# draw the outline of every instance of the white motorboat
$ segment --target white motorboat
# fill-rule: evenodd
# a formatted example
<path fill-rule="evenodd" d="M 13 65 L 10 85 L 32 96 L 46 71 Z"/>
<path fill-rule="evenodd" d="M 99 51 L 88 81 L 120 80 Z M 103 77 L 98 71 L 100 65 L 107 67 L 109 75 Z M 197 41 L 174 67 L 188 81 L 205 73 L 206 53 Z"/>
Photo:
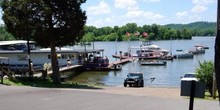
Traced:
<path fill-rule="evenodd" d="M 204 54 L 205 52 L 205 47 L 200 45 L 196 45 L 195 48 L 195 49 L 189 51 L 189 53 L 198 54 Z"/>

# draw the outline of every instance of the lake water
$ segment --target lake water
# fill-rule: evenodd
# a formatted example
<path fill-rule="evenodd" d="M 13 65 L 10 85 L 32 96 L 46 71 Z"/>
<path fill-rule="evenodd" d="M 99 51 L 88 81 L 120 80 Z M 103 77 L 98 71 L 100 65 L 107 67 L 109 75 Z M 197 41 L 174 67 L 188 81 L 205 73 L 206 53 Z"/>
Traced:
<path fill-rule="evenodd" d="M 123 66 L 122 70 L 118 71 L 89 71 L 83 72 L 72 78 L 72 80 L 76 82 L 96 84 L 101 84 L 109 86 L 122 86 L 124 80 L 129 72 L 141 72 L 144 74 L 145 86 L 158 87 L 180 87 L 180 77 L 184 75 L 184 73 L 190 72 L 194 72 L 197 67 L 198 67 L 199 61 L 210 60 L 214 62 L 214 51 L 215 37 L 193 37 L 192 40 L 170 40 L 156 41 L 152 41 L 153 43 L 159 46 L 163 49 L 167 49 L 172 51 L 173 54 L 175 54 L 177 49 L 181 49 L 185 51 L 187 51 L 191 49 L 196 45 L 201 44 L 210 48 L 206 50 L 205 54 L 196 55 L 195 54 L 193 59 L 175 59 L 172 61 L 167 61 L 167 65 L 165 66 L 141 66 L 138 61 L 128 63 L 123 65 Z M 117 59 L 111 57 L 115 53 L 117 49 L 117 52 L 121 51 L 126 52 L 128 51 L 128 47 L 138 47 L 140 43 L 139 41 L 135 41 L 127 42 L 129 41 L 125 42 L 94 42 L 94 45 L 95 49 L 105 49 L 104 54 L 106 56 L 109 58 L 110 62 L 115 60 Z M 75 49 L 81 48 L 84 49 L 85 47 L 77 46 L 71 47 Z M 92 49 L 93 45 L 86 47 L 88 49 Z M 155 77 L 155 80 L 151 82 L 150 78 L 152 78 Z"/>

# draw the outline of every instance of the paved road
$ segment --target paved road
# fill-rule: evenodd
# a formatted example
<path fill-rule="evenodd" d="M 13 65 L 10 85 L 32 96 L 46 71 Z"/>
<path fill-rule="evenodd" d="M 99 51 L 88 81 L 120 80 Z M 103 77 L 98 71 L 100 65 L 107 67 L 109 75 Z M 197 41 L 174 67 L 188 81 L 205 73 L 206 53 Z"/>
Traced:
<path fill-rule="evenodd" d="M 152 96 L 140 94 L 134 91 L 142 91 L 144 90 L 149 92 L 153 90 L 146 88 L 142 89 L 134 88 L 113 87 L 101 89 L 56 89 L 40 88 L 24 87 L 4 86 L 0 85 L 0 110 L 188 110 L 189 99 L 181 97 L 177 98 L 168 97 Z M 196 99 L 195 101 L 194 110 L 219 110 L 218 101 L 211 101 Z M 133 92 L 124 92 L 127 91 L 132 91 L 133 88 Z M 117 93 L 120 92 L 122 93 Z"/>

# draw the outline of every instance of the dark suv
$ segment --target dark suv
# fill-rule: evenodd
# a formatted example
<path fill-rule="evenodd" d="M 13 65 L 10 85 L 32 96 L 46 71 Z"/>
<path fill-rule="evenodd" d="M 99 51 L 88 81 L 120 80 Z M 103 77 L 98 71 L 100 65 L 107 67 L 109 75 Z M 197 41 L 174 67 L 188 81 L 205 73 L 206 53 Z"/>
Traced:
<path fill-rule="evenodd" d="M 128 74 L 126 79 L 124 81 L 124 87 L 127 87 L 128 84 L 130 87 L 133 86 L 140 87 L 144 87 L 144 85 L 143 74 L 139 72 L 135 73 L 130 73 Z"/>

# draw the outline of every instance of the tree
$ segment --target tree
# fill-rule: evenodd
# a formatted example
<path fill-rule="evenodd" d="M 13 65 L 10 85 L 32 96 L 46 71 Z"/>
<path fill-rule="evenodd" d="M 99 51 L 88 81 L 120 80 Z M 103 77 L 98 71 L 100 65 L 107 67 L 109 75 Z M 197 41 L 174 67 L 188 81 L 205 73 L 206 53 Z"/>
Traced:
<path fill-rule="evenodd" d="M 90 33 L 86 33 L 81 40 L 81 42 L 93 42 L 95 40 L 94 35 L 93 33 L 89 32 Z"/>
<path fill-rule="evenodd" d="M 25 39 L 25 37 L 29 36 L 39 44 L 44 47 L 51 47 L 51 58 L 53 74 L 53 82 L 56 84 L 60 83 L 60 76 L 59 72 L 58 63 L 55 47 L 58 46 L 62 46 L 75 43 L 79 41 L 82 37 L 84 33 L 83 29 L 87 19 L 85 11 L 82 11 L 81 4 L 86 2 L 86 0 L 4 0 L 2 4 L 3 15 L 3 19 L 5 23 L 7 30 L 11 33 L 16 37 Z"/>
<path fill-rule="evenodd" d="M 212 97 L 213 93 L 212 95 L 213 80 L 214 67 L 214 63 L 210 61 L 203 61 L 205 62 L 200 63 L 202 62 L 199 62 L 199 66 L 200 67 L 196 68 L 196 77 L 202 82 L 206 85 L 206 89 L 208 90 Z"/>
<path fill-rule="evenodd" d="M 127 32 L 133 33 L 137 31 L 137 24 L 135 23 L 128 23 L 126 24 L 127 30 Z"/>
<path fill-rule="evenodd" d="M 1 26 L 0 29 L 0 41 L 11 40 L 15 40 L 14 36 L 13 36 L 5 30 L 5 27 Z"/>

